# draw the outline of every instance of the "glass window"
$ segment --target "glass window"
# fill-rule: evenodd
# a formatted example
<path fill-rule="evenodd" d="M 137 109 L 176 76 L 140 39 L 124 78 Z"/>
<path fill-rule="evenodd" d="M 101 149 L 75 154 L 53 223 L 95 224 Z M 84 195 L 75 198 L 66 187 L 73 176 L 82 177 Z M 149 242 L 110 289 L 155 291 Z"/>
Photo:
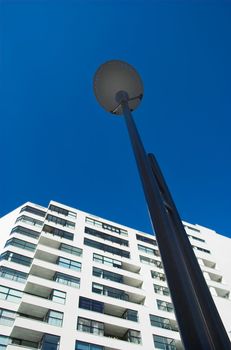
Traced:
<path fill-rule="evenodd" d="M 168 312 L 172 312 L 174 311 L 173 304 L 165 301 L 159 300 L 157 298 L 156 302 L 157 300 L 157 306 L 159 310 L 167 311 Z"/>
<path fill-rule="evenodd" d="M 166 277 L 165 274 L 155 271 L 151 271 L 151 274 L 152 278 L 162 281 L 166 281 Z"/>
<path fill-rule="evenodd" d="M 6 260 L 23 265 L 28 266 L 30 266 L 32 261 L 32 259 L 28 257 L 15 253 L 8 251 L 7 251 L 0 255 L 0 260 Z"/>
<path fill-rule="evenodd" d="M 192 227 L 187 226 L 183 226 L 189 230 L 199 233 L 200 233 L 200 230 L 197 229 Z"/>
<path fill-rule="evenodd" d="M 0 308 L 0 324 L 3 325 L 7 326 L 11 326 L 13 325 L 16 314 L 15 312 L 5 309 Z"/>
<path fill-rule="evenodd" d="M 29 217 L 25 215 L 21 215 L 21 216 L 17 218 L 16 222 L 23 222 L 30 225 L 38 227 L 41 227 L 43 224 L 43 222 L 39 220 Z"/>
<path fill-rule="evenodd" d="M 57 260 L 57 264 L 60 266 L 73 270 L 77 271 L 81 271 L 81 263 L 79 262 L 74 261 L 66 258 L 60 257 Z"/>
<path fill-rule="evenodd" d="M 194 236 L 188 234 L 188 237 L 193 239 L 194 240 L 195 240 L 205 243 L 205 240 Z"/>
<path fill-rule="evenodd" d="M 64 238 L 68 240 L 72 240 L 73 242 L 74 235 L 72 233 L 53 227 L 48 225 L 44 225 L 43 230 L 45 233 L 49 233 L 53 235 L 53 236 L 57 236 L 61 238 Z"/>
<path fill-rule="evenodd" d="M 102 350 L 106 349 L 102 346 L 94 344 L 86 343 L 87 342 L 76 341 L 75 350 Z"/>
<path fill-rule="evenodd" d="M 119 299 L 128 301 L 129 300 L 129 296 L 122 290 L 121 290 L 114 288 L 102 285 L 95 283 L 93 283 L 92 286 L 92 292 L 103 295 L 108 296 L 110 297 Z"/>
<path fill-rule="evenodd" d="M 63 314 L 62 312 L 58 312 L 53 310 L 49 310 L 46 316 L 46 319 L 47 323 L 51 324 L 52 325 L 61 327 L 62 326 L 63 318 Z"/>
<path fill-rule="evenodd" d="M 7 300 L 12 302 L 19 303 L 21 298 L 23 294 L 21 291 L 14 289 L 3 286 L 0 286 L 0 299 L 5 300 Z"/>
<path fill-rule="evenodd" d="M 144 256 L 140 256 L 140 259 L 141 263 L 148 264 L 146 265 L 154 266 L 159 268 L 163 268 L 162 262 L 158 260 L 152 259 Z"/>
<path fill-rule="evenodd" d="M 9 341 L 9 337 L 2 335 L 0 335 L 0 350 L 5 350 L 7 347 Z"/>
<path fill-rule="evenodd" d="M 110 266 L 118 268 L 122 268 L 122 262 L 117 260 L 102 256 L 103 255 L 95 254 L 94 252 L 93 257 L 93 261 L 104 264 Z"/>
<path fill-rule="evenodd" d="M 160 256 L 160 254 L 158 250 L 154 249 L 138 244 L 138 250 L 139 250 L 150 255 Z"/>
<path fill-rule="evenodd" d="M 8 240 L 7 239 L 7 243 L 6 241 L 5 247 L 10 246 L 8 245 L 19 247 L 19 248 L 31 251 L 34 251 L 36 249 L 36 245 L 23 240 L 21 240 L 17 238 L 12 238 Z"/>
<path fill-rule="evenodd" d="M 21 283 L 25 283 L 25 282 L 27 278 L 27 274 L 13 269 L 7 268 L 3 266 L 1 266 L 0 269 L 0 277 L 7 279 L 16 281 Z"/>
<path fill-rule="evenodd" d="M 151 244 L 156 246 L 157 245 L 156 240 L 148 238 L 148 237 L 143 236 L 136 234 L 136 236 L 137 240 L 138 240 Z"/>
<path fill-rule="evenodd" d="M 82 249 L 68 245 L 64 243 L 61 243 L 59 247 L 59 250 L 64 251 L 70 254 L 78 256 L 82 256 Z"/>
<path fill-rule="evenodd" d="M 32 348 L 36 348 L 37 349 L 39 345 L 39 343 L 38 342 L 34 342 L 26 340 L 15 338 L 11 338 L 10 340 L 10 344 L 15 344 L 23 346 Z"/>
<path fill-rule="evenodd" d="M 138 322 L 138 312 L 135 310 L 127 309 L 122 316 L 122 318 L 136 322 Z"/>
<path fill-rule="evenodd" d="M 104 323 L 88 319 L 82 318 L 83 317 L 78 317 L 77 328 L 80 331 L 91 333 L 96 334 L 94 335 L 99 335 L 103 336 L 104 334 Z"/>
<path fill-rule="evenodd" d="M 76 277 L 72 277 L 72 276 L 60 273 L 56 273 L 54 276 L 54 281 L 55 281 L 59 283 L 73 287 L 78 288 L 80 287 L 80 279 Z"/>
<path fill-rule="evenodd" d="M 123 276 L 119 274 L 111 272 L 94 267 L 93 268 L 93 274 L 94 276 L 109 280 L 119 283 L 123 283 Z"/>
<path fill-rule="evenodd" d="M 36 208 L 29 206 L 24 206 L 20 211 L 20 213 L 24 211 L 37 215 L 43 217 L 45 217 L 46 213 L 46 212 Z"/>
<path fill-rule="evenodd" d="M 54 205 L 50 205 L 49 208 L 50 211 L 53 211 L 65 216 L 70 216 L 68 217 L 73 218 L 75 219 L 77 216 L 78 215 L 74 212 L 67 210 L 63 208 L 58 207 Z"/>
<path fill-rule="evenodd" d="M 140 332 L 135 330 L 128 330 L 128 331 L 125 336 L 125 340 L 129 341 L 129 342 L 137 344 L 141 344 L 141 339 Z"/>
<path fill-rule="evenodd" d="M 101 243 L 85 238 L 84 239 L 84 244 L 91 247 L 102 250 L 106 252 L 110 252 L 112 254 L 118 255 L 122 257 L 129 258 L 130 258 L 130 253 L 121 249 Z"/>
<path fill-rule="evenodd" d="M 102 222 L 88 217 L 86 217 L 85 220 L 87 223 L 104 229 L 109 231 L 117 233 L 124 236 L 127 236 L 128 234 L 127 230 L 122 229 L 108 224 Z"/>
<path fill-rule="evenodd" d="M 155 348 L 165 350 L 177 350 L 175 340 L 173 339 L 160 336 L 154 335 L 153 338 L 154 338 L 154 342 Z"/>
<path fill-rule="evenodd" d="M 160 294 L 162 294 L 168 296 L 170 295 L 169 289 L 166 287 L 161 286 L 154 284 L 153 287 L 154 285 L 154 289 L 155 293 Z"/>
<path fill-rule="evenodd" d="M 59 348 L 60 337 L 52 335 L 46 334 L 45 334 L 42 339 L 41 346 L 41 350 L 58 350 Z"/>
<path fill-rule="evenodd" d="M 150 315 L 150 322 L 152 326 L 168 329 L 171 329 L 170 322 L 170 320 L 169 319 L 154 315 Z"/>
<path fill-rule="evenodd" d="M 55 224 L 59 224 L 59 225 L 67 227 L 73 229 L 75 228 L 75 223 L 68 220 L 66 220 L 56 216 L 48 214 L 46 217 L 46 220 L 50 222 L 54 222 Z"/>
<path fill-rule="evenodd" d="M 51 293 L 50 299 L 55 302 L 62 304 L 65 304 L 66 297 L 66 293 L 61 291 L 57 290 L 54 289 Z"/>
<path fill-rule="evenodd" d="M 79 308 L 85 309 L 101 313 L 104 313 L 104 303 L 87 298 L 84 297 L 80 297 L 79 300 Z"/>
<path fill-rule="evenodd" d="M 120 245 L 127 246 L 129 245 L 128 241 L 117 237 L 115 237 L 111 235 L 105 234 L 105 233 L 91 228 L 85 227 L 85 233 L 86 233 L 95 237 L 96 237 L 116 243 Z"/>
<path fill-rule="evenodd" d="M 209 254 L 212 253 L 208 250 L 200 247 L 194 246 L 192 244 L 193 249 L 196 250 L 204 252 Z"/>
<path fill-rule="evenodd" d="M 16 226 L 16 227 L 12 229 L 11 234 L 16 233 L 24 235 L 30 237 L 37 239 L 39 237 L 40 233 L 30 229 L 20 226 Z"/>

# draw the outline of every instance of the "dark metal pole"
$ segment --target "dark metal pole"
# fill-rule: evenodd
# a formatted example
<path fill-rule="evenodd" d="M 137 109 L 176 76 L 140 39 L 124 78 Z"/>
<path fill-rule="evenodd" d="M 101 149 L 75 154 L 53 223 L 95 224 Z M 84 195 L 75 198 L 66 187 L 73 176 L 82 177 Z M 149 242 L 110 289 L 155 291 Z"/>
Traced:
<path fill-rule="evenodd" d="M 180 219 L 172 199 L 156 161 L 152 156 L 147 156 L 129 108 L 128 102 L 125 98 L 121 103 L 128 131 L 132 145 L 149 210 L 151 220 L 156 233 L 157 240 L 169 287 L 183 343 L 186 350 L 226 350 L 231 349 L 230 342 L 207 286 Z"/>

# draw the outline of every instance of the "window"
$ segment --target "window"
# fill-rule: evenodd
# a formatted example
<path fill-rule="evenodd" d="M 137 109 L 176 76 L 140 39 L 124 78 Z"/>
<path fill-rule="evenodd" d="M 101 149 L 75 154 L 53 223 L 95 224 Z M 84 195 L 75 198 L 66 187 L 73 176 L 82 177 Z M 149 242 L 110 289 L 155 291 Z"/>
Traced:
<path fill-rule="evenodd" d="M 199 233 L 200 233 L 200 230 L 199 230 L 195 228 L 184 225 L 186 226 L 183 226 L 189 230 Z"/>
<path fill-rule="evenodd" d="M 74 261 L 66 258 L 60 257 L 57 260 L 57 265 L 62 266 L 62 267 L 77 271 L 81 271 L 81 263 L 79 262 Z"/>
<path fill-rule="evenodd" d="M 8 251 L 7 251 L 0 255 L 0 260 L 6 260 L 23 265 L 28 266 L 32 265 L 31 264 L 32 259 L 28 257 L 15 253 Z"/>
<path fill-rule="evenodd" d="M 160 255 L 159 251 L 145 246 L 138 244 L 138 250 L 142 251 L 143 252 L 151 255 L 160 256 Z"/>
<path fill-rule="evenodd" d="M 129 342 L 137 344 L 141 344 L 141 339 L 140 332 L 135 330 L 128 330 L 128 331 L 125 336 L 125 340 L 129 341 Z"/>
<path fill-rule="evenodd" d="M 154 315 L 150 315 L 150 321 L 151 325 L 157 327 L 167 329 L 174 331 L 178 331 L 178 327 L 172 324 L 171 324 L 169 319 Z"/>
<path fill-rule="evenodd" d="M 122 262 L 119 261 L 114 259 L 108 258 L 104 256 L 97 254 L 94 253 L 93 256 L 93 261 L 104 264 L 108 266 L 119 268 L 122 268 Z"/>
<path fill-rule="evenodd" d="M 0 335 L 0 350 L 5 350 L 7 347 L 9 341 L 9 337 L 2 335 Z"/>
<path fill-rule="evenodd" d="M 54 281 L 58 282 L 59 283 L 73 287 L 78 288 L 80 287 L 80 279 L 76 277 L 74 277 L 64 274 L 60 273 L 56 273 L 54 277 Z"/>
<path fill-rule="evenodd" d="M 55 236 L 57 236 L 61 238 L 64 238 L 68 240 L 72 240 L 73 242 L 73 237 L 75 236 L 71 233 L 54 227 L 48 225 L 44 225 L 43 230 L 45 233 L 49 233 Z"/>
<path fill-rule="evenodd" d="M 26 340 L 16 338 L 12 338 L 10 341 L 10 344 L 15 344 L 27 347 L 34 348 L 38 349 L 39 344 L 38 342 L 34 342 Z"/>
<path fill-rule="evenodd" d="M 148 237 L 143 236 L 136 234 L 137 241 L 138 240 L 154 245 L 157 246 L 156 240 L 148 238 Z"/>
<path fill-rule="evenodd" d="M 128 301 L 129 300 L 129 296 L 122 290 L 121 290 L 114 288 L 110 287 L 95 283 L 93 283 L 92 286 L 92 292 L 103 295 L 111 297 L 118 299 L 124 300 Z"/>
<path fill-rule="evenodd" d="M 108 224 L 102 222 L 88 217 L 86 217 L 85 220 L 87 223 L 104 229 L 109 231 L 117 233 L 124 236 L 128 236 L 128 234 L 127 230 L 122 229 Z"/>
<path fill-rule="evenodd" d="M 63 226 L 73 229 L 75 228 L 75 223 L 72 222 L 61 218 L 59 217 L 48 214 L 46 217 L 46 220 L 50 222 L 50 221 L 60 225 Z"/>
<path fill-rule="evenodd" d="M 77 217 L 77 214 L 74 212 L 67 210 L 63 208 L 58 207 L 54 205 L 50 205 L 49 208 L 50 211 L 53 211 L 57 213 L 62 215 L 67 216 L 74 219 Z"/>
<path fill-rule="evenodd" d="M 149 258 L 148 257 L 140 256 L 140 259 L 141 263 L 142 263 L 153 266 L 160 268 L 163 268 L 162 262 L 161 261 Z"/>
<path fill-rule="evenodd" d="M 80 297 L 79 300 L 79 308 L 85 309 L 101 313 L 104 313 L 104 303 L 87 298 L 84 297 Z"/>
<path fill-rule="evenodd" d="M 64 243 L 61 243 L 59 247 L 59 250 L 64 251 L 70 254 L 78 256 L 82 256 L 82 249 L 68 245 Z"/>
<path fill-rule="evenodd" d="M 111 235 L 105 234 L 105 233 L 91 228 L 85 227 L 85 233 L 86 233 L 95 237 L 101 238 L 102 239 L 107 240 L 111 242 L 116 243 L 120 245 L 127 246 L 129 246 L 128 241 L 117 237 L 115 237 Z"/>
<path fill-rule="evenodd" d="M 109 280 L 120 283 L 123 283 L 123 276 L 115 273 L 104 270 L 94 267 L 93 268 L 93 274 L 94 276 Z"/>
<path fill-rule="evenodd" d="M 121 249 L 117 248 L 104 244 L 98 242 L 85 238 L 84 239 L 84 244 L 91 247 L 102 250 L 106 252 L 110 252 L 112 254 L 118 255 L 122 257 L 129 258 L 130 258 L 130 253 Z"/>
<path fill-rule="evenodd" d="M 43 217 L 45 217 L 46 213 L 46 212 L 30 206 L 24 206 L 20 211 L 20 213 L 24 211 L 37 215 Z"/>
<path fill-rule="evenodd" d="M 0 299 L 5 300 L 7 300 L 12 302 L 19 303 L 21 298 L 23 294 L 21 291 L 14 289 L 3 286 L 0 286 Z"/>
<path fill-rule="evenodd" d="M 0 308 L 0 324 L 3 325 L 7 326 L 11 326 L 13 325 L 16 314 L 15 312 L 5 309 Z"/>
<path fill-rule="evenodd" d="M 16 281 L 21 283 L 25 283 L 27 278 L 27 274 L 13 269 L 8 268 L 1 266 L 0 269 L 0 277 L 7 279 Z"/>
<path fill-rule="evenodd" d="M 78 317 L 77 328 L 78 330 L 83 332 L 92 333 L 95 335 L 99 335 L 103 336 L 104 334 L 104 323 L 88 319 L 82 318 L 83 317 Z"/>
<path fill-rule="evenodd" d="M 162 294 L 168 296 L 170 295 L 169 289 L 166 287 L 161 286 L 154 284 L 153 287 L 154 285 L 154 289 L 155 293 L 160 294 Z"/>
<path fill-rule="evenodd" d="M 209 253 L 212 253 L 208 250 L 200 247 L 194 246 L 192 244 L 192 246 L 194 250 L 198 250 L 203 252 L 211 254 Z"/>
<path fill-rule="evenodd" d="M 62 312 L 58 312 L 53 310 L 49 310 L 46 316 L 46 319 L 47 323 L 51 324 L 52 325 L 61 327 L 62 326 L 63 318 L 63 314 Z"/>
<path fill-rule="evenodd" d="M 43 224 L 43 222 L 39 220 L 29 217 L 25 215 L 21 215 L 21 216 L 17 218 L 16 222 L 24 222 L 24 223 L 38 227 L 41 227 Z"/>
<path fill-rule="evenodd" d="M 75 350 L 102 350 L 106 349 L 102 346 L 94 344 L 86 343 L 87 342 L 76 341 Z"/>
<path fill-rule="evenodd" d="M 155 348 L 165 350 L 177 350 L 175 340 L 173 339 L 160 336 L 154 335 L 153 338 L 154 338 L 154 342 Z"/>
<path fill-rule="evenodd" d="M 138 312 L 135 310 L 127 309 L 122 316 L 122 318 L 136 322 L 138 322 Z"/>
<path fill-rule="evenodd" d="M 205 240 L 194 236 L 188 234 L 188 237 L 201 242 L 205 243 Z"/>
<path fill-rule="evenodd" d="M 165 301 L 159 300 L 157 298 L 157 306 L 159 310 L 167 311 L 168 312 L 172 312 L 174 311 L 173 304 Z"/>
<path fill-rule="evenodd" d="M 19 248 L 31 251 L 34 251 L 36 249 L 36 245 L 17 238 L 12 238 L 8 240 L 7 241 L 5 245 L 5 247 L 10 245 L 13 246 L 19 247 Z"/>
<path fill-rule="evenodd" d="M 166 277 L 165 274 L 155 271 L 151 271 L 151 274 L 152 278 L 162 281 L 166 281 Z"/>
<path fill-rule="evenodd" d="M 41 346 L 41 350 L 57 350 L 59 349 L 59 345 L 60 337 L 52 335 L 46 334 L 45 334 L 42 339 Z"/>
<path fill-rule="evenodd" d="M 58 290 L 53 289 L 51 294 L 50 297 L 51 300 L 57 303 L 64 304 L 65 304 L 66 297 L 66 293 Z"/>
<path fill-rule="evenodd" d="M 40 233 L 30 229 L 20 226 L 16 226 L 16 227 L 12 229 L 11 234 L 16 233 L 17 233 L 30 237 L 37 239 L 39 237 Z"/>

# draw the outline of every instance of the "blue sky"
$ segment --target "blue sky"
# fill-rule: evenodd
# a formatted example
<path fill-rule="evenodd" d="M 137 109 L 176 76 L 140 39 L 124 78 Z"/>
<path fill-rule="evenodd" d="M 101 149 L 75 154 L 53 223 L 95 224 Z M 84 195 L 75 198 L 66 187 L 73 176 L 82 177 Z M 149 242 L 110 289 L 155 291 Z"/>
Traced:
<path fill-rule="evenodd" d="M 93 94 L 92 77 L 100 64 L 110 59 L 122 59 L 136 67 L 143 79 L 145 90 L 144 99 L 134 115 L 147 151 L 155 153 L 158 159 L 183 220 L 209 227 L 224 235 L 231 236 L 230 206 L 231 188 L 230 184 L 231 164 L 230 158 L 231 66 L 231 2 L 215 1 L 196 2 L 128 0 L 82 1 L 1 1 L 0 17 L 1 49 L 0 72 L 0 110 L 1 118 L 0 143 L 2 168 L 0 175 L 0 217 L 28 200 L 45 206 L 52 199 L 147 232 L 151 232 L 146 206 L 123 118 L 114 117 L 106 113 L 98 104 Z"/>

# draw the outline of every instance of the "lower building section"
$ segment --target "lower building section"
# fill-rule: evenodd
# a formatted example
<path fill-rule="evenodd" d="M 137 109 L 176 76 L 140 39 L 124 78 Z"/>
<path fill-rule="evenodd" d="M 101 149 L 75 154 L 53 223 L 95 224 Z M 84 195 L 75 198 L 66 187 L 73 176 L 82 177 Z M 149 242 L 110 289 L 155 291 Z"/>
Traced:
<path fill-rule="evenodd" d="M 150 350 L 154 349 L 167 350 L 183 350 L 182 343 L 166 277 L 155 237 L 135 230 L 91 215 L 52 201 L 47 209 L 29 202 L 10 213 L 0 226 L 0 232 L 6 235 L 0 255 L 0 350 Z M 227 331 L 231 332 L 231 281 L 228 269 L 231 264 L 230 253 L 231 247 L 230 240 L 223 238 L 212 231 L 195 225 L 185 224 L 188 237 Z"/>

